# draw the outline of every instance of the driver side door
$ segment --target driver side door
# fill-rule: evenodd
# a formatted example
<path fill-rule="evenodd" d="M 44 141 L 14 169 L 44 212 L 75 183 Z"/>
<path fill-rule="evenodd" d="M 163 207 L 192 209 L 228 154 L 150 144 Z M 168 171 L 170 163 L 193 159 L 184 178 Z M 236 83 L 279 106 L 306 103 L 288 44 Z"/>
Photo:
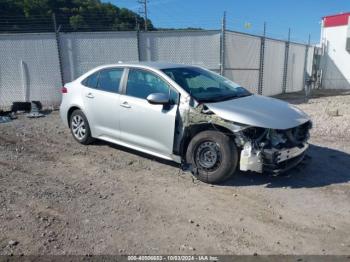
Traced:
<path fill-rule="evenodd" d="M 120 135 L 122 142 L 126 143 L 130 146 L 145 152 L 164 157 L 170 158 L 173 151 L 173 146 L 175 127 L 175 121 L 178 105 L 178 93 L 161 77 L 150 71 L 142 69 L 130 68 L 124 90 L 120 97 Z M 163 93 L 168 94 L 170 103 L 166 105 L 158 105 L 150 104 L 146 99 L 148 95 L 154 93 Z"/>

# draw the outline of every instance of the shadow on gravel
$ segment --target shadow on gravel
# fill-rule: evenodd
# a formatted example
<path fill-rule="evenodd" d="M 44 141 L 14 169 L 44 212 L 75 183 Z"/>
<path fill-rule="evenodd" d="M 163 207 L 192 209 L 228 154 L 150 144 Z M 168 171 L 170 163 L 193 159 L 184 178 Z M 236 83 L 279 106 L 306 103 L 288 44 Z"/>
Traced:
<path fill-rule="evenodd" d="M 346 96 L 350 95 L 350 90 L 346 89 L 335 89 L 331 90 L 323 89 L 318 90 L 316 89 L 317 90 L 312 90 L 312 92 L 309 98 L 310 99 L 316 99 L 325 97 L 340 96 Z M 287 93 L 274 96 L 272 97 L 283 100 L 287 102 L 295 105 L 307 103 L 307 98 L 306 100 L 304 91 L 300 91 L 302 92 Z"/>
<path fill-rule="evenodd" d="M 39 112 L 45 115 L 49 115 L 54 111 L 50 109 L 44 109 L 46 110 L 42 110 Z"/>
<path fill-rule="evenodd" d="M 224 186 L 234 186 L 236 187 L 243 186 L 266 185 L 267 188 L 287 187 L 292 188 L 308 188 L 321 187 L 336 184 L 350 182 L 350 155 L 346 153 L 333 149 L 314 145 L 311 145 L 307 154 L 313 158 L 310 163 L 306 165 L 301 165 L 281 175 L 275 176 L 250 172 L 241 172 L 229 180 L 219 185 Z M 111 143 L 98 140 L 92 144 L 98 146 L 103 146 L 107 145 L 117 150 L 119 150 L 158 162 L 170 166 L 180 169 L 180 165 L 174 162 L 155 157 L 144 153 Z"/>
<path fill-rule="evenodd" d="M 268 188 L 288 187 L 289 188 L 310 188 L 327 186 L 334 184 L 345 183 L 350 181 L 350 155 L 346 153 L 336 150 L 330 148 L 313 145 L 310 145 L 308 155 L 312 157 L 310 164 L 299 166 L 285 173 L 278 176 L 272 176 L 254 173 L 243 173 L 243 172 L 221 185 L 230 186 L 241 186 L 264 185 Z"/>
<path fill-rule="evenodd" d="M 148 154 L 135 150 L 119 145 L 111 143 L 106 141 L 100 140 L 95 140 L 92 145 L 99 146 L 106 146 L 106 145 L 114 149 L 118 150 L 135 155 L 154 161 L 167 165 L 172 166 L 178 168 L 180 168 L 180 165 L 172 161 L 164 159 Z"/>

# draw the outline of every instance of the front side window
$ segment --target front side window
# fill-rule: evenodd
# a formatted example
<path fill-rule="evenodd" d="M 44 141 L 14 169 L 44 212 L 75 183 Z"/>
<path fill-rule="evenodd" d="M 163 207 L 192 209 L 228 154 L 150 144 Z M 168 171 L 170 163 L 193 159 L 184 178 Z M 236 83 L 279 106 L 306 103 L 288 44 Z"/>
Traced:
<path fill-rule="evenodd" d="M 118 93 L 119 89 L 119 87 L 123 72 L 123 68 L 119 68 L 117 69 L 107 69 L 100 71 L 99 77 L 98 80 L 97 89 L 104 91 L 113 92 Z"/>
<path fill-rule="evenodd" d="M 175 68 L 163 69 L 162 71 L 175 81 L 179 85 L 185 90 L 193 97 L 199 102 L 215 102 L 222 101 L 245 96 L 251 95 L 247 90 L 235 83 L 219 75 L 204 69 L 197 67 L 185 67 L 181 68 Z"/>
<path fill-rule="evenodd" d="M 136 69 L 130 69 L 129 71 L 127 84 L 126 91 L 126 95 L 127 95 L 143 99 L 146 99 L 148 95 L 155 93 L 159 93 L 170 94 L 170 88 L 168 84 L 163 80 L 159 77 L 154 74 L 144 70 Z M 176 93 L 171 95 L 176 96 Z"/>

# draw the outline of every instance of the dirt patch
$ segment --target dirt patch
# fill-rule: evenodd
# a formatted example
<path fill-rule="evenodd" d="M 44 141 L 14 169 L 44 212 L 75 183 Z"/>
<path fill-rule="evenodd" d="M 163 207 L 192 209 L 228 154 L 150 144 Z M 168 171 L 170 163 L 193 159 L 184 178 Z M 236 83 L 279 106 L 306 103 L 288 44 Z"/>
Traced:
<path fill-rule="evenodd" d="M 284 176 L 274 177 L 242 172 L 223 185 L 213 186 L 196 181 L 189 173 L 182 173 L 177 165 L 104 142 L 98 142 L 88 146 L 81 146 L 73 140 L 69 131 L 62 124 L 56 111 L 42 119 L 28 119 L 23 117 L 8 123 L 0 124 L 0 254 L 162 254 L 271 254 L 350 254 L 350 129 L 350 96 L 346 94 L 338 95 L 334 93 L 316 95 L 307 104 L 299 97 L 285 97 L 312 116 L 314 124 L 309 152 L 313 159 L 308 166 L 293 170 Z M 335 116 L 328 115 L 326 108 L 338 108 L 339 115 Z"/>

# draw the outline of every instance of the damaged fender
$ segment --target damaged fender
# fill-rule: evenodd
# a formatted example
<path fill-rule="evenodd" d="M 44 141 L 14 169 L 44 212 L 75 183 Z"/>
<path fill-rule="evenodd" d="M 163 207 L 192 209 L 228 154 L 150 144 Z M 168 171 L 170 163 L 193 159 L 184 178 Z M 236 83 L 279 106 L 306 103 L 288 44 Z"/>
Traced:
<path fill-rule="evenodd" d="M 256 126 L 234 122 L 233 119 L 227 120 L 219 116 L 211 110 L 211 104 L 200 104 L 189 97 L 181 101 L 179 108 L 179 118 L 177 122 L 174 145 L 181 153 L 181 147 L 185 146 L 183 143 L 188 135 L 186 130 L 190 130 L 192 126 L 204 124 L 210 124 L 214 127 L 221 127 L 231 131 L 236 145 L 240 150 L 240 159 L 239 168 L 243 171 L 252 171 L 262 173 L 266 167 L 265 161 L 272 167 L 276 167 L 284 161 L 304 154 L 308 147 L 307 140 L 309 137 L 309 130 L 311 127 L 311 122 L 306 118 L 300 118 L 295 121 L 301 121 L 301 125 L 293 128 L 281 129 L 276 129 Z M 272 127 L 278 127 L 278 123 Z"/>

